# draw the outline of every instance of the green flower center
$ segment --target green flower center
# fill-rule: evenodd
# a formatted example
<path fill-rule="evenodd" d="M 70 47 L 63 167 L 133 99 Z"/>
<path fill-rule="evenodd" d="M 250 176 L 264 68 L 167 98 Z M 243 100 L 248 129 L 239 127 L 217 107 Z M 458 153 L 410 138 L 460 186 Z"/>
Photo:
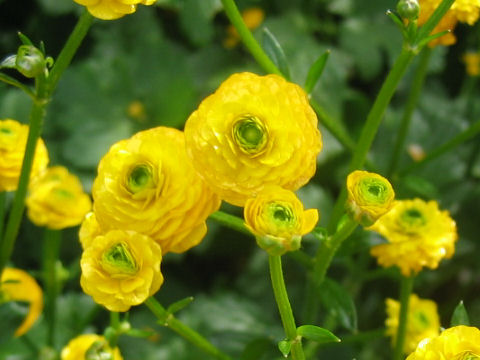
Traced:
<path fill-rule="evenodd" d="M 149 188 L 153 188 L 155 185 L 153 179 L 153 174 L 152 167 L 147 164 L 140 164 L 133 167 L 129 174 L 127 178 L 127 182 L 126 186 L 129 192 L 135 194 L 145 189 Z"/>
<path fill-rule="evenodd" d="M 232 131 L 232 135 L 235 142 L 239 147 L 242 152 L 252 156 L 261 154 L 264 149 L 268 139 L 268 133 L 265 126 L 258 117 L 250 115 L 245 115 L 235 122 Z"/>
<path fill-rule="evenodd" d="M 103 269 L 112 275 L 118 274 L 125 275 L 132 275 L 136 274 L 138 270 L 138 266 L 135 259 L 132 254 L 127 244 L 123 242 L 119 242 L 103 253 L 102 258 L 101 264 Z"/>
<path fill-rule="evenodd" d="M 286 228 L 291 227 L 297 220 L 293 210 L 290 205 L 291 204 L 286 203 L 272 202 L 267 205 L 267 216 L 275 225 L 279 227 Z"/>
<path fill-rule="evenodd" d="M 363 200 L 369 203 L 382 204 L 386 202 L 391 196 L 391 189 L 386 182 L 376 178 L 365 178 L 360 181 L 359 186 L 359 190 Z"/>
<path fill-rule="evenodd" d="M 427 220 L 426 219 L 421 211 L 415 208 L 411 208 L 406 210 L 400 215 L 400 219 L 403 226 L 407 228 L 417 228 L 421 227 L 426 224 Z"/>
<path fill-rule="evenodd" d="M 8 135 L 10 135 L 14 132 L 11 129 L 3 127 L 0 127 L 0 133 Z"/>
<path fill-rule="evenodd" d="M 477 354 L 470 351 L 465 351 L 467 352 L 463 352 L 455 356 L 452 360 L 478 360 L 480 359 L 480 355 Z"/>

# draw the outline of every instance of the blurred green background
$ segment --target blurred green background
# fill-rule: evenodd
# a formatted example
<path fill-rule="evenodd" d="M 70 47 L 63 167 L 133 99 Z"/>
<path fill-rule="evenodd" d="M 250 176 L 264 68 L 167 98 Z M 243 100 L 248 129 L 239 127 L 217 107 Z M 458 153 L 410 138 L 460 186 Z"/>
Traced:
<path fill-rule="evenodd" d="M 241 45 L 231 48 L 223 47 L 229 23 L 218 0 L 157 0 L 156 6 L 139 6 L 136 13 L 115 21 L 96 21 L 59 86 L 49 107 L 43 134 L 53 164 L 62 164 L 79 176 L 89 192 L 100 159 L 113 143 L 143 129 L 161 125 L 180 128 L 199 102 L 232 73 L 242 71 L 263 72 Z M 259 7 L 265 12 L 265 21 L 253 33 L 261 41 L 264 28 L 268 28 L 283 47 L 294 83 L 303 85 L 310 65 L 327 49 L 331 50 L 329 62 L 312 95 L 326 110 L 356 140 L 383 79 L 401 49 L 401 34 L 384 12 L 397 4 L 392 0 L 237 0 L 239 8 Z M 179 313 L 179 317 L 237 359 L 281 359 L 276 343 L 284 337 L 269 281 L 267 256 L 257 248 L 253 239 L 209 222 L 209 232 L 202 244 L 183 255 L 168 254 L 162 263 L 165 282 L 156 297 L 165 305 L 187 296 L 195 296 L 195 301 Z M 455 305 L 463 299 L 474 325 L 480 325 L 480 266 L 479 262 L 480 176 L 479 137 L 421 168 L 393 180 L 398 198 L 436 199 L 457 221 L 460 238 L 454 258 L 441 264 L 438 270 L 421 272 L 414 292 L 438 302 L 443 326 L 447 327 Z M 367 249 L 380 240 L 375 234 L 358 231 L 345 242 L 335 259 L 322 295 L 319 325 L 327 327 L 345 341 L 341 344 L 321 347 L 318 359 L 385 359 L 389 357 L 389 340 L 375 333 L 360 340 L 352 335 L 382 328 L 385 317 L 384 301 L 387 296 L 397 298 L 399 274 L 394 270 L 379 269 Z M 434 48 L 424 89 L 413 118 L 406 146 L 417 145 L 428 153 L 480 118 L 477 80 L 466 76 L 462 57 L 466 50 L 479 50 L 479 27 L 458 26 L 455 32 L 458 38 L 456 46 Z M 44 40 L 48 55 L 57 56 L 83 8 L 69 0 L 0 0 L 0 58 L 15 52 L 20 43 L 16 33 L 21 30 L 36 44 Z M 101 332 L 108 323 L 108 314 L 82 293 L 78 283 L 80 249 L 76 229 L 65 230 L 61 259 L 69 274 L 59 305 L 57 348 L 61 348 L 72 337 L 83 331 Z M 320 225 L 326 225 L 335 199 L 345 179 L 350 154 L 322 127 L 324 144 L 315 178 L 298 192 L 308 207 L 318 207 L 321 213 Z M 149 339 L 120 338 L 120 346 L 126 360 L 192 360 L 206 357 L 180 338 L 158 325 L 146 308 L 140 306 L 131 310 L 130 321 L 137 327 L 155 329 L 159 335 Z M 374 143 L 370 158 L 382 174 L 386 172 L 416 61 L 400 85 Z M 33 358 L 25 342 L 9 337 L 25 309 L 14 303 L 0 306 L 0 359 L 16 360 Z M 12 262 L 15 266 L 39 274 L 43 232 L 24 219 Z M 28 122 L 30 99 L 19 90 L 0 84 L 0 117 Z M 296 318 L 301 324 L 306 269 L 288 255 L 285 260 L 285 275 Z M 28 335 L 32 341 L 43 344 L 46 324 L 41 320 Z M 316 239 L 305 237 L 303 251 L 313 254 L 317 245 Z M 400 169 L 414 162 L 405 151 L 401 156 Z M 225 206 L 226 211 L 241 216 L 241 209 Z"/>

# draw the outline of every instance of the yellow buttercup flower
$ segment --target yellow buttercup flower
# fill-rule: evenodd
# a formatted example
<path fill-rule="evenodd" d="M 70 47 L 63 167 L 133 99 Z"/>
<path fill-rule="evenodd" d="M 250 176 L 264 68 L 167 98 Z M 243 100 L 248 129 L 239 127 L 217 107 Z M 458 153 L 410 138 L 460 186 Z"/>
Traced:
<path fill-rule="evenodd" d="M 96 334 L 82 334 L 71 340 L 69 342 L 61 351 L 61 360 L 73 360 L 96 359 L 124 360 L 118 348 L 112 349 L 104 337 Z"/>
<path fill-rule="evenodd" d="M 435 269 L 443 258 L 449 258 L 453 256 L 455 249 L 455 243 L 458 238 L 456 224 L 447 211 L 441 211 L 435 201 L 426 202 L 420 199 L 396 201 L 392 209 L 386 214 L 378 219 L 378 221 L 368 229 L 378 232 L 388 240 L 388 244 L 377 245 L 371 249 L 371 254 L 376 257 L 379 264 L 385 267 L 396 265 L 400 268 L 403 275 L 408 276 L 419 271 L 424 267 Z"/>
<path fill-rule="evenodd" d="M 80 263 L 82 272 L 80 283 L 84 292 L 92 296 L 95 301 L 111 311 L 121 312 L 128 311 L 131 306 L 141 304 L 158 290 L 163 282 L 163 277 L 160 271 L 160 265 L 162 258 L 162 252 L 160 246 L 149 237 L 132 231 L 113 230 L 102 235 L 96 236 L 88 247 L 83 252 Z"/>
<path fill-rule="evenodd" d="M 5 268 L 0 279 L 0 302 L 7 301 L 19 301 L 29 303 L 29 311 L 23 322 L 15 332 L 15 336 L 20 336 L 26 333 L 31 328 L 42 312 L 43 308 L 43 295 L 42 290 L 33 277 L 23 270 L 14 268 Z"/>
<path fill-rule="evenodd" d="M 113 20 L 135 12 L 138 4 L 146 5 L 150 5 L 154 4 L 156 0 L 73 0 L 78 4 L 86 6 L 88 11 L 95 17 L 104 20 Z"/>
<path fill-rule="evenodd" d="M 310 209 L 305 211 L 303 205 L 293 192 L 276 186 L 266 188 L 255 197 L 247 200 L 245 205 L 244 212 L 245 223 L 247 227 L 256 237 L 258 245 L 272 255 L 280 255 L 288 251 L 293 251 L 300 248 L 302 235 L 311 232 L 318 221 L 318 211 L 315 209 Z"/>
<path fill-rule="evenodd" d="M 182 132 L 173 128 L 159 127 L 138 133 L 128 140 L 123 140 L 113 145 L 100 162 L 98 169 L 98 175 L 94 182 L 92 190 L 96 219 L 104 231 L 114 229 L 133 230 L 149 236 L 159 243 L 164 254 L 168 252 L 183 252 L 196 245 L 202 240 L 207 231 L 205 219 L 220 207 L 220 199 L 207 186 L 197 174 L 188 160 L 185 151 L 184 136 Z"/>
<path fill-rule="evenodd" d="M 468 52 L 463 55 L 462 59 L 466 66 L 466 73 L 470 76 L 475 77 L 480 75 L 480 53 L 478 52 Z"/>
<path fill-rule="evenodd" d="M 407 325 L 405 342 L 403 350 L 405 354 L 409 354 L 414 351 L 421 340 L 432 337 L 438 336 L 440 332 L 440 321 L 435 301 L 424 299 L 420 299 L 417 295 L 413 294 L 409 298 L 409 306 L 407 318 Z M 392 344 L 396 344 L 396 339 L 398 327 L 400 308 L 399 302 L 389 298 L 386 301 L 387 318 L 385 323 L 386 327 L 386 334 L 392 338 Z"/>
<path fill-rule="evenodd" d="M 437 25 L 431 33 L 434 34 L 449 30 L 450 32 L 430 42 L 429 46 L 443 45 L 447 46 L 453 44 L 457 41 L 453 31 L 457 23 L 460 22 L 466 23 L 472 25 L 478 20 L 480 13 L 480 0 L 456 0 L 451 7 Z M 441 2 L 443 0 L 419 0 L 420 8 L 420 14 L 418 20 L 418 25 L 423 25 L 430 17 Z"/>
<path fill-rule="evenodd" d="M 448 329 L 444 331 L 437 337 L 429 338 L 425 339 L 420 343 L 415 351 L 407 357 L 407 360 L 476 360 L 480 359 L 480 330 L 475 327 L 471 327 L 460 325 Z"/>
<path fill-rule="evenodd" d="M 244 22 L 248 29 L 253 30 L 260 26 L 264 19 L 265 15 L 262 9 L 257 7 L 253 7 L 242 11 L 241 15 Z M 222 44 L 227 48 L 234 48 L 240 41 L 240 37 L 237 30 L 233 25 L 229 25 L 227 29 L 227 36 Z"/>
<path fill-rule="evenodd" d="M 29 192 L 26 199 L 27 214 L 31 221 L 38 226 L 45 226 L 51 229 L 62 229 L 73 226 L 79 225 L 83 220 L 86 214 L 90 211 L 92 206 L 90 198 L 83 190 L 80 180 L 74 175 L 68 172 L 66 168 L 61 166 L 49 167 L 45 172 L 44 172 L 32 180 L 29 187 Z"/>
<path fill-rule="evenodd" d="M 357 170 L 348 175 L 347 180 L 348 199 L 346 204 L 347 210 L 354 220 L 365 226 L 371 226 L 379 217 L 383 215 L 391 209 L 394 203 L 395 193 L 389 181 L 385 178 L 375 173 Z"/>
<path fill-rule="evenodd" d="M 186 122 L 185 129 L 187 152 L 197 171 L 224 200 L 235 205 L 243 206 L 247 199 L 253 197 L 268 185 L 277 185 L 290 190 L 295 190 L 308 182 L 315 172 L 316 166 L 316 158 L 322 147 L 321 136 L 317 126 L 317 118 L 308 101 L 307 95 L 300 87 L 276 75 L 259 76 L 251 73 L 239 73 L 231 76 L 218 88 L 216 92 L 205 99 Z"/>
<path fill-rule="evenodd" d="M 81 244 L 83 249 L 86 249 L 92 242 L 96 237 L 103 234 L 103 232 L 98 223 L 94 212 L 89 212 L 85 217 L 80 227 L 79 232 L 79 240 Z"/>
<path fill-rule="evenodd" d="M 29 130 L 29 127 L 11 119 L 0 120 L 0 192 L 7 191 L 13 191 L 17 189 Z M 39 139 L 35 150 L 35 154 L 30 177 L 32 178 L 47 167 L 49 161 L 47 149 L 42 139 Z"/>

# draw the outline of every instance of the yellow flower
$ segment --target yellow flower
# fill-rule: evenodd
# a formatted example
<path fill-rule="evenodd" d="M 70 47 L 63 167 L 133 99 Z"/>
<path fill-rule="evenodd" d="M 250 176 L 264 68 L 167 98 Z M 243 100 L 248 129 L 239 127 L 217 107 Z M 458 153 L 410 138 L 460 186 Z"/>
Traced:
<path fill-rule="evenodd" d="M 473 77 L 478 76 L 480 75 L 480 53 L 478 52 L 468 52 L 463 55 L 462 59 L 466 66 L 466 71 L 468 75 Z"/>
<path fill-rule="evenodd" d="M 480 0 L 456 0 L 451 7 L 437 25 L 431 33 L 434 34 L 447 30 L 452 31 L 430 42 L 429 46 L 443 45 L 447 46 L 456 43 L 456 38 L 453 33 L 454 28 L 458 22 L 463 22 L 472 25 L 478 20 L 480 13 Z M 420 8 L 420 15 L 418 21 L 418 25 L 423 25 L 430 17 L 441 2 L 443 0 L 419 0 Z"/>
<path fill-rule="evenodd" d="M 18 184 L 29 130 L 29 127 L 11 119 L 0 120 L 0 192 L 7 191 L 12 191 L 16 190 Z M 49 161 L 47 149 L 42 139 L 39 139 L 35 150 L 35 154 L 30 177 L 32 178 L 47 167 Z"/>
<path fill-rule="evenodd" d="M 43 306 L 43 295 L 42 290 L 33 277 L 23 270 L 14 268 L 5 268 L 1 276 L 0 283 L 0 300 L 5 301 L 19 301 L 29 303 L 29 311 L 23 322 L 15 332 L 15 336 L 20 336 L 26 333 L 31 328 L 42 312 Z"/>
<path fill-rule="evenodd" d="M 480 359 L 480 330 L 475 327 L 470 327 L 461 325 L 450 328 L 444 331 L 437 337 L 424 339 L 418 346 L 415 352 L 408 356 L 406 360 L 476 360 Z"/>
<path fill-rule="evenodd" d="M 265 15 L 262 9 L 257 7 L 253 7 L 242 11 L 241 15 L 244 22 L 248 29 L 253 30 L 257 28 L 263 22 Z M 226 48 L 232 48 L 236 46 L 240 41 L 240 37 L 237 30 L 233 25 L 229 25 L 227 29 L 227 36 L 223 43 Z"/>
<path fill-rule="evenodd" d="M 293 192 L 284 189 L 277 186 L 272 186 L 266 188 L 255 197 L 247 200 L 244 210 L 244 215 L 246 226 L 256 237 L 258 245 L 272 255 L 280 255 L 288 251 L 293 251 L 299 249 L 302 235 L 311 232 L 318 221 L 318 211 L 315 209 L 310 209 L 305 211 L 303 205 Z"/>
<path fill-rule="evenodd" d="M 276 75 L 259 76 L 251 73 L 239 73 L 231 76 L 219 87 L 215 93 L 204 99 L 196 111 L 191 114 L 185 126 L 187 152 L 198 172 L 223 199 L 232 204 L 242 206 L 248 198 L 253 197 L 267 185 L 278 185 L 289 190 L 295 190 L 308 182 L 315 172 L 316 166 L 316 158 L 322 147 L 321 136 L 317 126 L 317 118 L 309 103 L 305 92 L 298 86 Z"/>
<path fill-rule="evenodd" d="M 83 252 L 80 263 L 82 272 L 80 283 L 84 292 L 92 296 L 95 301 L 111 311 L 121 312 L 128 311 L 131 306 L 141 304 L 158 290 L 163 282 L 163 277 L 160 271 L 160 266 L 162 255 L 160 246 L 147 236 L 131 231 L 113 230 L 102 235 L 96 236 L 88 247 Z"/>
<path fill-rule="evenodd" d="M 94 211 L 98 222 L 104 231 L 115 229 L 132 230 L 149 236 L 160 244 L 163 254 L 170 252 L 183 252 L 196 245 L 202 240 L 207 230 L 205 219 L 220 207 L 220 200 L 206 185 L 196 173 L 185 153 L 184 135 L 181 131 L 171 128 L 159 127 L 138 133 L 128 140 L 123 140 L 113 145 L 100 162 L 98 169 L 98 175 L 93 184 Z"/>
<path fill-rule="evenodd" d="M 149 5 L 154 4 L 156 0 L 73 0 L 78 4 L 86 6 L 88 11 L 95 17 L 104 20 L 113 20 L 135 12 L 138 4 Z"/>
<path fill-rule="evenodd" d="M 415 350 L 420 341 L 426 338 L 438 336 L 440 331 L 440 320 L 437 310 L 437 306 L 435 302 L 427 299 L 420 299 L 416 294 L 411 294 L 409 300 L 409 306 L 407 318 L 407 325 L 405 342 L 404 347 L 404 353 L 409 354 Z M 396 340 L 400 310 L 400 306 L 399 302 L 392 299 L 386 299 L 386 309 L 388 317 L 385 322 L 386 328 L 386 334 L 392 338 L 392 344 L 396 344 Z"/>
<path fill-rule="evenodd" d="M 83 192 L 82 185 L 79 179 L 74 175 L 68 172 L 67 168 L 60 166 L 57 166 L 49 168 L 30 182 L 29 193 L 26 199 L 27 214 L 31 221 L 38 226 L 45 226 L 52 229 L 62 229 L 73 226 L 79 225 L 90 210 L 92 205 L 89 196 Z"/>
<path fill-rule="evenodd" d="M 395 201 L 394 207 L 386 214 L 378 219 L 369 229 L 377 232 L 386 237 L 389 243 L 375 246 L 371 250 L 371 254 L 376 257 L 379 264 L 385 267 L 396 265 L 400 268 L 403 275 L 409 276 L 420 271 L 423 267 L 436 268 L 441 259 L 453 256 L 455 249 L 455 243 L 458 237 L 455 222 L 450 216 L 448 211 L 441 211 L 435 201 L 426 202 L 420 199 Z"/>
<path fill-rule="evenodd" d="M 79 239 L 83 249 L 87 248 L 97 236 L 102 235 L 103 233 L 98 223 L 94 212 L 89 212 L 85 217 L 80 227 L 79 232 Z"/>
<path fill-rule="evenodd" d="M 96 334 L 82 334 L 71 340 L 69 342 L 61 351 L 61 360 L 70 360 L 99 359 L 124 360 L 123 359 L 118 348 L 112 349 L 104 337 Z"/>
<path fill-rule="evenodd" d="M 383 215 L 391 209 L 394 203 L 395 193 L 389 181 L 383 177 L 375 173 L 357 170 L 349 174 L 347 178 L 347 187 L 348 193 L 347 210 L 355 220 L 364 226 L 371 226 L 379 217 Z"/>

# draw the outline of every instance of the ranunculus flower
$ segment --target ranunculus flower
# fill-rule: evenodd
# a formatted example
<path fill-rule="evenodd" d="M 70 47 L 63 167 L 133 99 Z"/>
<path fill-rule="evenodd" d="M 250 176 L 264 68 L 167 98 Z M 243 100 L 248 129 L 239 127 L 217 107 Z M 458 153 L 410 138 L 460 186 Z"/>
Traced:
<path fill-rule="evenodd" d="M 78 4 L 86 6 L 87 10 L 95 17 L 104 20 L 112 20 L 117 19 L 125 15 L 133 13 L 136 11 L 137 5 L 141 4 L 146 5 L 150 5 L 154 4 L 156 0 L 73 0 Z"/>

